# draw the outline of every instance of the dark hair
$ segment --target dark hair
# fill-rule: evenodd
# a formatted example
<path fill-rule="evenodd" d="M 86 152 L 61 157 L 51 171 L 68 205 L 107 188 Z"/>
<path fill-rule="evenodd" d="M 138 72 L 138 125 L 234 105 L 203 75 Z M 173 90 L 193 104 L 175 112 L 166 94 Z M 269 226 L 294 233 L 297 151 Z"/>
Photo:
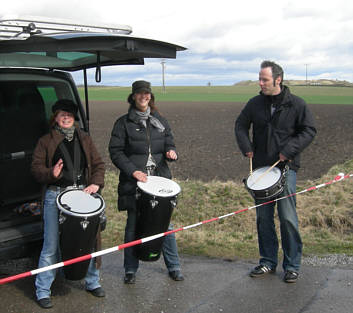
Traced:
<path fill-rule="evenodd" d="M 156 106 L 155 103 L 155 98 L 153 93 L 151 93 L 151 98 L 148 104 L 151 109 L 151 112 L 158 111 Z M 134 101 L 133 97 L 134 93 L 132 93 L 128 96 L 127 101 L 130 104 L 129 109 L 134 108 L 136 109 L 135 99 Z"/>
<path fill-rule="evenodd" d="M 275 81 L 279 76 L 281 79 L 280 85 L 282 86 L 283 79 L 284 73 L 282 67 L 274 62 L 266 60 L 261 63 L 261 69 L 265 68 L 270 67 L 272 71 L 272 75 L 275 85 Z"/>

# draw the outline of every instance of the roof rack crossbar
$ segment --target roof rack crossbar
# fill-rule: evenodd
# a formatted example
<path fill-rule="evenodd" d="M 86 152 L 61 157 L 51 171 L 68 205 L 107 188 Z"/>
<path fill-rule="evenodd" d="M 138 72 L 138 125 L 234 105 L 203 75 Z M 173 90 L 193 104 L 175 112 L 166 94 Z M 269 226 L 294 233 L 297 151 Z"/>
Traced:
<path fill-rule="evenodd" d="M 25 39 L 32 34 L 41 33 L 68 32 L 92 32 L 116 34 L 132 34 L 132 28 L 127 25 L 94 25 L 80 24 L 62 20 L 52 20 L 48 18 L 45 19 L 36 17 L 32 18 L 28 17 L 26 18 L 0 19 L 0 38 L 8 38 Z"/>

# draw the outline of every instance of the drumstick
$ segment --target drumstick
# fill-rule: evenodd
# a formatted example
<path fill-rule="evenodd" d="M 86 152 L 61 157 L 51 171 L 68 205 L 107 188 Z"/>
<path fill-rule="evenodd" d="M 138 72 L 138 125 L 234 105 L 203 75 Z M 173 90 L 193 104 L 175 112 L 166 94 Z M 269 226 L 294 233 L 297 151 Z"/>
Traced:
<path fill-rule="evenodd" d="M 250 175 L 252 175 L 252 158 L 251 157 L 249 158 L 250 162 Z"/>
<path fill-rule="evenodd" d="M 252 185 L 256 184 L 261 178 L 262 178 L 276 166 L 281 160 L 276 161 L 269 169 L 268 169 L 261 175 L 260 175 Z"/>

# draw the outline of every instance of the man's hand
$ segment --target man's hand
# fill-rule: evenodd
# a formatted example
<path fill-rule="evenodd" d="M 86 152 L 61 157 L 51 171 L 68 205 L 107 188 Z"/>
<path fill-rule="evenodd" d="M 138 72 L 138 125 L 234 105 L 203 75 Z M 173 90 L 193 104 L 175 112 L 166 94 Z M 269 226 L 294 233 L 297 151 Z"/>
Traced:
<path fill-rule="evenodd" d="M 289 162 L 290 160 L 288 158 L 281 153 L 279 155 L 280 162 L 281 160 L 283 162 L 288 160 Z"/>

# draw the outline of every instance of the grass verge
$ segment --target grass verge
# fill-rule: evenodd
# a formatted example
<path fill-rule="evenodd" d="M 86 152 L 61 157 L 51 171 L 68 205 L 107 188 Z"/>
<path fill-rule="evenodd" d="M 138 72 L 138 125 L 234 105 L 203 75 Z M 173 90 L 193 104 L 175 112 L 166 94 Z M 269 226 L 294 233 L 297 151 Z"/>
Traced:
<path fill-rule="evenodd" d="M 252 86 L 212 86 L 208 87 L 204 86 L 168 86 L 165 93 L 160 86 L 153 87 L 153 91 L 158 101 L 167 101 L 190 102 L 196 101 L 209 102 L 240 102 L 245 103 L 251 98 L 259 93 L 259 87 L 256 85 Z M 334 87 L 312 86 L 290 86 L 290 90 L 295 94 L 303 98 L 307 103 L 326 104 L 353 104 L 352 97 L 352 87 Z M 100 101 L 126 101 L 127 98 L 131 91 L 131 87 L 89 87 L 89 100 Z M 79 91 L 81 99 L 84 100 L 84 90 L 80 86 Z"/>
<path fill-rule="evenodd" d="M 353 178 L 349 178 L 342 181 L 323 188 L 298 195 L 297 200 L 297 208 L 300 224 L 300 230 L 304 246 L 303 255 L 309 255 L 342 254 L 353 255 L 353 213 L 352 209 L 353 199 Z M 249 210 L 242 213 L 197 227 L 176 233 L 177 240 L 180 253 L 232 259 L 253 259 L 258 257 L 256 222 L 256 215 L 255 210 Z M 252 206 L 253 201 L 241 183 L 212 181 L 207 183 L 199 181 L 180 181 L 176 180 L 183 190 L 178 198 L 178 208 L 173 212 L 172 222 L 175 228 L 185 226 Z M 106 202 L 106 214 L 108 218 L 107 228 L 103 233 L 103 246 L 107 248 L 123 243 L 124 230 L 126 219 L 126 212 L 118 212 L 116 208 L 116 192 L 118 177 L 116 173 L 111 171 L 106 173 L 106 186 L 103 192 L 103 196 Z M 334 166 L 327 174 L 315 181 L 307 181 L 298 186 L 298 191 L 332 180 L 340 172 L 353 174 L 353 159 L 341 165 Z M 278 229 L 278 219 L 276 215 L 275 221 Z"/>

